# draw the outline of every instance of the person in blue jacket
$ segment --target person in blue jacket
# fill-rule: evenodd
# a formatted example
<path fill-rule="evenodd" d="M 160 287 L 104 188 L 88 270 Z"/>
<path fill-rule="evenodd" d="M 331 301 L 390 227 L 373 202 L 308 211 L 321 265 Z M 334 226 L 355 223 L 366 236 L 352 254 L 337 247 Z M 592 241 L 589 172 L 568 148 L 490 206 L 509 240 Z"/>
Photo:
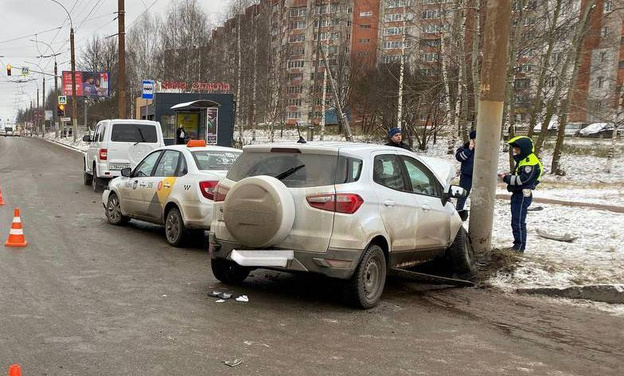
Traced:
<path fill-rule="evenodd" d="M 524 252 L 526 247 L 527 232 L 526 227 L 526 221 L 527 211 L 532 202 L 532 192 L 539 183 L 544 170 L 541 163 L 534 153 L 534 146 L 533 142 L 529 137 L 523 136 L 519 136 L 510 140 L 508 143 L 513 149 L 513 158 L 516 163 L 515 167 L 512 173 L 501 173 L 498 175 L 507 185 L 507 190 L 512 193 L 511 198 L 511 209 L 512 219 L 511 224 L 514 240 L 513 246 L 510 250 L 518 252 Z"/>
<path fill-rule="evenodd" d="M 457 200 L 456 208 L 458 212 L 463 211 L 469 193 L 470 193 L 472 185 L 472 179 L 474 163 L 475 144 L 476 136 L 476 131 L 470 131 L 470 141 L 457 149 L 455 156 L 458 161 L 461 162 L 460 177 L 459 185 L 467 191 L 466 196 Z"/>

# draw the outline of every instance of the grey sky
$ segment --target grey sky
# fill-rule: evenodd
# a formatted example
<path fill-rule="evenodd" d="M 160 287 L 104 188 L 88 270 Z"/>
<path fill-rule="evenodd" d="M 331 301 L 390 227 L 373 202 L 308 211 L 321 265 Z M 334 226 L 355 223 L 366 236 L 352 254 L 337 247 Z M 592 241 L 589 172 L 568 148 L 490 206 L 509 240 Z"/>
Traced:
<path fill-rule="evenodd" d="M 39 70 L 36 65 L 25 62 L 38 63 L 48 74 L 53 72 L 53 59 L 36 59 L 38 55 L 51 53 L 44 45 L 29 41 L 36 38 L 52 45 L 56 52 L 63 53 L 57 57 L 59 71 L 70 70 L 69 35 L 69 21 L 65 22 L 63 29 L 47 31 L 60 26 L 67 17 L 65 11 L 57 4 L 49 0 L 0 0 L 0 57 L 0 104 L 0 118 L 13 120 L 18 108 L 28 107 L 31 99 L 35 102 L 37 86 L 41 89 L 42 81 L 41 75 L 32 73 L 27 77 L 21 77 L 17 70 L 13 69 L 12 77 L 6 77 L 6 65 L 10 64 L 14 67 L 28 66 L 31 70 Z M 75 30 L 76 54 L 80 53 L 85 43 L 95 35 L 106 36 L 115 34 L 117 29 L 117 21 L 113 21 L 117 7 L 117 0 L 57 0 L 69 10 L 74 8 L 71 14 Z M 151 6 L 150 12 L 163 15 L 173 0 L 125 0 L 126 14 L 126 27 L 131 26 L 132 22 Z M 222 23 L 229 0 L 197 0 L 208 15 L 211 22 L 216 25 Z M 46 84 L 46 90 L 54 85 L 50 76 Z M 19 84 L 12 82 L 20 79 L 27 80 L 37 80 Z M 39 35 L 11 41 L 13 39 L 27 36 L 35 33 Z"/>

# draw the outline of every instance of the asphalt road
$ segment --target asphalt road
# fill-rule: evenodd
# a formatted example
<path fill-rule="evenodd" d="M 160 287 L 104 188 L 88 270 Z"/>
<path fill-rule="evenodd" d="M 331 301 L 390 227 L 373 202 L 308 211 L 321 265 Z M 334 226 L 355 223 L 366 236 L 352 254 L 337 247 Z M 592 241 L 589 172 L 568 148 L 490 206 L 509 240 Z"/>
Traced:
<path fill-rule="evenodd" d="M 0 374 L 6 374 L 10 364 L 21 363 L 23 375 L 461 375 L 621 375 L 624 358 L 624 319 L 586 307 L 545 298 L 509 295 L 490 289 L 434 287 L 394 279 L 387 287 L 379 307 L 365 312 L 343 306 L 333 283 L 322 278 L 258 271 L 241 286 L 230 290 L 212 277 L 207 250 L 201 241 L 185 249 L 168 247 L 161 227 L 134 222 L 123 228 L 106 224 L 99 194 L 82 184 L 82 155 L 35 138 L 0 138 L 0 184 L 6 205 L 0 207 L 0 241 L 6 241 L 15 207 L 19 207 L 29 246 L 17 249 L 0 247 Z M 217 302 L 207 294 L 215 289 L 249 296 L 249 303 Z M 222 362 L 239 358 L 244 362 L 233 369 Z"/>

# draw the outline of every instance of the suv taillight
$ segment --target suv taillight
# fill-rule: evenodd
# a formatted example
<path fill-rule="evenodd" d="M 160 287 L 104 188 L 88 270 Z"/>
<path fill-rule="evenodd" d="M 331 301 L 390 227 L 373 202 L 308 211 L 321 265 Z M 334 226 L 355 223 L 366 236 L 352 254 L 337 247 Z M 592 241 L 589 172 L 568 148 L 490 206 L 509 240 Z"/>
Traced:
<path fill-rule="evenodd" d="M 216 202 L 220 202 L 224 201 L 229 190 L 230 189 L 219 184 L 218 183 L 216 187 L 214 190 L 214 201 Z"/>
<path fill-rule="evenodd" d="M 199 184 L 200 190 L 203 196 L 206 198 L 214 201 L 214 196 L 215 187 L 217 186 L 218 182 L 219 181 L 200 181 Z"/>
<path fill-rule="evenodd" d="M 107 149 L 99 149 L 99 159 L 102 160 L 107 160 Z"/>
<path fill-rule="evenodd" d="M 352 214 L 358 210 L 364 202 L 360 196 L 356 194 L 326 194 L 322 195 L 308 196 L 306 199 L 310 206 L 321 210 L 332 211 L 337 213 Z"/>

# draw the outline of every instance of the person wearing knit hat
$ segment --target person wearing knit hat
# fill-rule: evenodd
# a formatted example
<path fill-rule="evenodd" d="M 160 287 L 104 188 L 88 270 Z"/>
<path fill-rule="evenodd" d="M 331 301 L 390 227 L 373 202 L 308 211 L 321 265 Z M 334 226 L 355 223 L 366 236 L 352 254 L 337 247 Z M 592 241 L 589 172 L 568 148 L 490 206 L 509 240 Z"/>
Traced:
<path fill-rule="evenodd" d="M 388 132 L 388 134 L 389 142 L 384 145 L 389 146 L 399 147 L 407 150 L 412 151 L 408 144 L 404 143 L 402 140 L 402 133 L 400 128 L 391 128 Z"/>
<path fill-rule="evenodd" d="M 469 133 L 470 141 L 458 148 L 455 154 L 456 159 L 461 162 L 460 186 L 465 189 L 468 193 L 466 196 L 457 200 L 456 208 L 458 212 L 464 211 L 464 207 L 467 199 L 467 197 L 471 190 L 474 161 L 476 131 L 474 130 Z M 461 217 L 465 219 L 465 216 Z"/>

